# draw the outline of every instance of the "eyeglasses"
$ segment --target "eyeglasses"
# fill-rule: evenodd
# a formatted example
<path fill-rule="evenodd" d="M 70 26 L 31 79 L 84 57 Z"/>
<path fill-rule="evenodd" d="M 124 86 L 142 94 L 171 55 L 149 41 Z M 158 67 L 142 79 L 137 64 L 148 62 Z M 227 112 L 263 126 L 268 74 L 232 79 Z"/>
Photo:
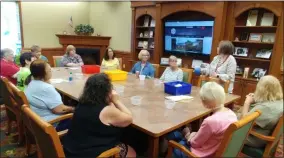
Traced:
<path fill-rule="evenodd" d="M 149 55 L 141 55 L 144 57 L 149 57 Z"/>
<path fill-rule="evenodd" d="M 171 60 L 168 62 L 178 62 L 175 60 Z"/>

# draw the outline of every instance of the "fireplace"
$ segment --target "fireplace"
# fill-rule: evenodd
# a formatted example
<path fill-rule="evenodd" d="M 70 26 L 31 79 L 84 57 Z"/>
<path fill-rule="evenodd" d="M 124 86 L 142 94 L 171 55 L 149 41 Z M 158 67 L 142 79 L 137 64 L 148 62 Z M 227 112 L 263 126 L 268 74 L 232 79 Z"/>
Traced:
<path fill-rule="evenodd" d="M 88 65 L 91 64 L 95 64 L 100 65 L 100 64 L 102 60 L 106 49 L 109 45 L 109 44 L 111 37 L 101 36 L 90 36 L 70 35 L 61 35 L 57 34 L 56 36 L 59 38 L 59 42 L 63 47 L 64 51 L 68 45 L 74 45 L 76 48 L 76 52 L 81 56 L 84 63 L 84 64 Z"/>
<path fill-rule="evenodd" d="M 76 53 L 80 55 L 85 65 L 92 65 L 97 64 L 95 65 L 100 65 L 100 49 L 96 48 L 78 48 L 77 46 L 76 51 Z"/>

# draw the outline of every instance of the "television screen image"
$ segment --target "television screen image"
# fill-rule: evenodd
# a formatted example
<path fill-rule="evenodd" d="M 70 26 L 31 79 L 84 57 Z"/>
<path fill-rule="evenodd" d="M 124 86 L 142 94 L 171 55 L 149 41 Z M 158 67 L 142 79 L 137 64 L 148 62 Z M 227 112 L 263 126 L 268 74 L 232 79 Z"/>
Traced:
<path fill-rule="evenodd" d="M 210 55 L 211 51 L 213 36 L 213 29 L 214 21 L 184 21 L 180 22 L 176 21 L 166 21 L 165 24 L 165 39 L 164 44 L 165 52 L 173 53 L 177 53 L 196 54 Z"/>

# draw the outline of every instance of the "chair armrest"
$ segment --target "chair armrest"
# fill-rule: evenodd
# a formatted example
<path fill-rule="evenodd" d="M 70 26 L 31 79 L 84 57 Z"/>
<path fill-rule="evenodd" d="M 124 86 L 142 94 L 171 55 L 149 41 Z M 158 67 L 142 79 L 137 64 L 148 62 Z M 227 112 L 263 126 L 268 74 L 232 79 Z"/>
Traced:
<path fill-rule="evenodd" d="M 260 134 L 254 131 L 250 131 L 250 134 L 258 138 L 266 141 L 273 142 L 275 139 L 275 137 L 267 136 Z"/>
<path fill-rule="evenodd" d="M 118 154 L 119 156 L 120 148 L 119 147 L 115 147 L 113 148 L 108 150 L 102 153 L 98 156 L 99 158 L 114 157 L 119 157 Z"/>
<path fill-rule="evenodd" d="M 68 130 L 68 129 L 65 130 L 57 132 L 58 136 L 61 137 L 65 136 L 67 134 Z"/>
<path fill-rule="evenodd" d="M 63 120 L 69 119 L 73 117 L 73 113 L 68 113 L 70 114 L 66 114 L 59 116 L 59 117 L 48 122 L 48 123 L 53 124 Z"/>
<path fill-rule="evenodd" d="M 187 155 L 187 156 L 192 157 L 198 157 L 192 153 L 185 147 L 180 144 L 179 144 L 176 142 L 171 140 L 170 142 L 169 140 L 168 147 L 169 145 L 168 150 L 167 158 L 171 158 L 172 156 L 172 154 L 173 148 L 177 148 L 178 149 Z"/>

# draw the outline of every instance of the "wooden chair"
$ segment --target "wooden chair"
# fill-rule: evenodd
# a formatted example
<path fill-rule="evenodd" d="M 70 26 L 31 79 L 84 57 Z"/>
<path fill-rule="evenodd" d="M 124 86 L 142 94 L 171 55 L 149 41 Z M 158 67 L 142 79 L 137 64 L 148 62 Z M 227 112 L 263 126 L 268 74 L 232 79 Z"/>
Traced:
<path fill-rule="evenodd" d="M 222 81 L 222 80 L 218 78 L 210 77 L 204 75 L 200 75 L 202 76 L 199 76 L 198 84 L 196 85 L 199 87 L 203 87 L 201 86 L 207 82 L 215 82 L 223 86 L 226 94 L 227 92 L 228 94 L 228 90 L 230 82 L 229 80 L 227 81 Z"/>
<path fill-rule="evenodd" d="M 159 69 L 160 65 L 158 64 L 152 64 L 155 69 L 155 73 L 154 77 L 157 78 L 159 78 Z"/>
<path fill-rule="evenodd" d="M 254 123 L 255 119 L 259 117 L 261 113 L 260 111 L 257 111 L 253 113 L 236 122 L 231 124 L 227 129 L 224 134 L 223 138 L 219 147 L 215 153 L 213 157 L 237 157 L 239 154 L 243 146 L 244 141 L 246 138 L 248 134 Z M 178 143 L 174 141 L 169 141 L 169 145 L 167 158 L 170 158 L 172 155 L 173 148 L 177 148 L 178 149 L 184 153 L 189 157 L 198 157 L 190 151 L 185 147 Z"/>
<path fill-rule="evenodd" d="M 181 68 L 183 72 L 183 82 L 186 82 L 191 83 L 192 82 L 193 70 L 194 69 Z"/>
<path fill-rule="evenodd" d="M 24 134 L 23 129 L 23 125 L 20 116 L 20 110 L 17 106 L 17 104 L 12 98 L 10 95 L 12 92 L 11 88 L 7 85 L 9 85 L 9 82 L 7 78 L 1 76 L 1 79 L 0 83 L 3 99 L 5 106 L 7 117 L 8 122 L 7 125 L 7 130 L 6 135 L 9 135 L 11 131 L 11 126 L 13 121 L 15 121 L 17 123 L 18 139 L 18 144 L 21 144 L 23 141 Z"/>
<path fill-rule="evenodd" d="M 44 121 L 36 114 L 26 105 L 22 105 L 22 109 L 29 122 L 31 126 L 36 139 L 38 149 L 40 150 L 43 158 L 58 158 L 65 157 L 64 151 L 61 143 L 59 137 L 64 135 L 67 133 L 57 133 L 54 127 L 49 123 Z M 120 150 L 118 147 L 116 147 L 102 153 L 99 157 L 110 157 L 119 154 Z M 66 117 L 65 116 L 60 119 L 66 119 Z"/>
<path fill-rule="evenodd" d="M 56 67 L 62 67 L 61 64 L 61 58 L 62 60 L 63 56 L 53 56 L 53 66 Z"/>
<path fill-rule="evenodd" d="M 279 120 L 271 136 L 261 135 L 263 134 L 258 133 L 255 131 L 251 130 L 249 134 L 250 134 L 260 139 L 268 142 L 264 148 L 257 148 L 251 147 L 245 144 L 242 150 L 242 153 L 248 156 L 253 157 L 273 157 L 277 147 L 277 145 L 283 133 L 283 115 L 282 115 Z"/>

